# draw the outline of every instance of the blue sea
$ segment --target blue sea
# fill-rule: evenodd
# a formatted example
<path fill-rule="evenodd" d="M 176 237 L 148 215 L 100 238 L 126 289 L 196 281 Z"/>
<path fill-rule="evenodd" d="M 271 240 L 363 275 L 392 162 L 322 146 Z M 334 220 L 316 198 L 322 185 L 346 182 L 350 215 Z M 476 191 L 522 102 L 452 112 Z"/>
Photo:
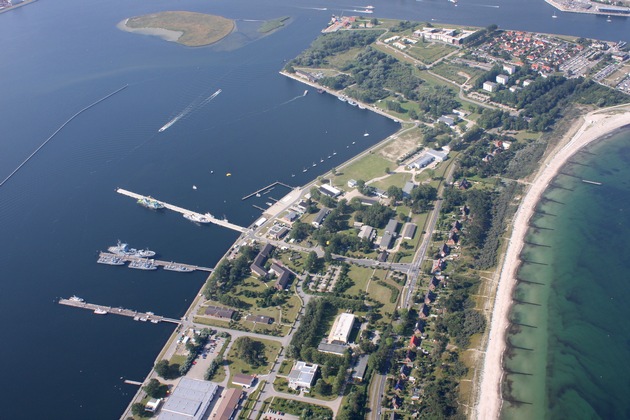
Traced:
<path fill-rule="evenodd" d="M 399 126 L 386 118 L 346 105 L 328 95 L 302 94 L 306 86 L 277 74 L 280 69 L 315 39 L 333 14 L 347 13 L 358 5 L 320 1 L 182 0 L 174 3 L 163 0 L 110 1 L 42 0 L 0 15 L 0 151 L 0 180 L 10 173 L 49 136 L 80 109 L 126 84 L 129 88 L 77 116 L 0 189 L 0 316 L 4 321 L 0 419 L 33 418 L 32 402 L 45 409 L 47 419 L 117 418 L 137 389 L 123 383 L 122 378 L 143 380 L 173 327 L 139 323 L 118 316 L 97 317 L 88 312 L 57 305 L 56 299 L 76 294 L 92 302 L 143 310 L 174 317 L 181 317 L 205 280 L 203 273 L 144 272 L 96 264 L 97 252 L 121 240 L 157 251 L 159 258 L 212 267 L 236 239 L 236 233 L 216 226 L 200 227 L 171 212 L 154 212 L 140 207 L 132 200 L 114 192 L 119 187 L 202 212 L 207 211 L 247 227 L 261 214 L 252 204 L 264 206 L 264 202 L 240 198 L 276 180 L 292 185 L 304 184 L 396 131 Z M 376 0 L 374 16 L 484 26 L 496 23 L 499 27 L 629 41 L 629 21 L 567 14 L 552 20 L 553 9 L 543 1 L 491 0 L 460 0 L 458 6 L 442 0 Z M 237 20 L 238 32 L 214 47 L 188 48 L 153 37 L 123 32 L 115 27 L 124 18 L 167 10 L 187 10 L 221 15 Z M 250 20 L 271 19 L 290 15 L 293 21 L 284 29 L 257 40 Z M 188 108 L 187 115 L 161 134 L 158 129 Z M 337 155 L 314 168 L 311 164 L 335 150 Z M 220 88 L 223 92 L 205 105 L 199 104 Z M 279 200 L 284 192 L 279 188 L 270 195 Z"/>

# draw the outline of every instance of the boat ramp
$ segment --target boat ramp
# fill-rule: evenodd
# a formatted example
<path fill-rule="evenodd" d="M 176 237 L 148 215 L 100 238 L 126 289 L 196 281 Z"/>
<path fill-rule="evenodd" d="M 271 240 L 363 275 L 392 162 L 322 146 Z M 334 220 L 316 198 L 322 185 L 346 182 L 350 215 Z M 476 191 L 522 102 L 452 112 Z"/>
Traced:
<path fill-rule="evenodd" d="M 124 265 L 125 262 L 138 263 L 146 262 L 152 264 L 150 265 L 156 267 L 160 266 L 169 271 L 184 272 L 200 271 L 213 272 L 212 268 L 186 264 L 171 262 L 173 261 L 164 261 L 131 256 L 127 256 L 104 252 L 100 252 L 99 255 L 98 263 L 112 265 Z"/>
<path fill-rule="evenodd" d="M 177 324 L 182 322 L 178 319 L 169 318 L 157 315 L 151 312 L 141 312 L 129 309 L 121 308 L 116 308 L 109 306 L 99 305 L 86 302 L 79 298 L 74 297 L 70 299 L 60 299 L 58 303 L 62 305 L 74 307 L 82 309 L 86 309 L 100 315 L 111 314 L 130 317 L 137 321 L 149 322 L 154 323 L 167 322 Z"/>
<path fill-rule="evenodd" d="M 160 200 L 156 200 L 155 198 L 141 195 L 121 188 L 119 188 L 115 191 L 120 194 L 139 200 L 143 199 L 154 200 L 158 202 L 168 209 L 180 213 L 185 216 L 193 216 L 199 219 L 203 219 L 207 220 L 211 223 L 243 233 L 247 231 L 247 229 L 241 226 L 231 223 L 226 220 L 216 218 L 208 213 L 202 214 L 173 205 Z"/>

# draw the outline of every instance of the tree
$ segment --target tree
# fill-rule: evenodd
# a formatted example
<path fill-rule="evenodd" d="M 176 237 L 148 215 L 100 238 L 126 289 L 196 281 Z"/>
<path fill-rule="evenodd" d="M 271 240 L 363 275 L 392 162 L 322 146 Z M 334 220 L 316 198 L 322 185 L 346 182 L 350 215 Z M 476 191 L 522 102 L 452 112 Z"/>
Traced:
<path fill-rule="evenodd" d="M 140 403 L 134 403 L 131 408 L 131 411 L 134 416 L 143 417 L 147 416 L 146 415 L 145 409 L 145 405 L 144 405 Z"/>
<path fill-rule="evenodd" d="M 265 346 L 262 342 L 246 337 L 240 337 L 234 342 L 234 347 L 237 357 L 248 363 L 251 367 L 256 368 L 266 363 L 265 356 Z"/>
<path fill-rule="evenodd" d="M 147 385 L 143 386 L 144 391 L 152 398 L 163 398 L 167 395 L 168 386 L 162 384 L 158 379 L 152 378 Z"/>
<path fill-rule="evenodd" d="M 169 364 L 168 360 L 163 359 L 155 364 L 154 369 L 157 374 L 161 377 L 165 379 L 173 379 L 179 376 L 179 364 Z"/>
<path fill-rule="evenodd" d="M 393 185 L 387 189 L 387 193 L 390 198 L 396 201 L 399 201 L 403 199 L 403 192 L 401 188 L 397 186 Z"/>
<path fill-rule="evenodd" d="M 317 253 L 315 251 L 311 251 L 308 255 L 306 260 L 305 263 L 305 269 L 310 272 L 316 272 L 320 269 L 321 263 L 320 259 L 317 257 Z"/>
<path fill-rule="evenodd" d="M 370 22 L 373 26 L 377 26 L 379 23 L 378 19 L 376 18 L 372 18 Z"/>

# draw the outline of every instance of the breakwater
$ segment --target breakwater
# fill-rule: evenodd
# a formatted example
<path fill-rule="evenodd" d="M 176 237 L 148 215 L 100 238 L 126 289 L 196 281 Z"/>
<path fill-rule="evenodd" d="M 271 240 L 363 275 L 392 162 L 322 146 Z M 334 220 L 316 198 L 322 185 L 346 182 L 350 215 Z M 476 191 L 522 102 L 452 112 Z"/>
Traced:
<path fill-rule="evenodd" d="M 120 92 L 128 87 L 128 85 L 124 85 L 124 86 L 114 91 L 98 100 L 83 108 L 73 115 L 67 120 L 33 152 L 15 169 L 0 183 L 0 188 L 19 171 L 23 166 L 27 164 L 29 160 L 33 158 L 44 146 L 58 134 L 61 130 L 82 113 Z"/>

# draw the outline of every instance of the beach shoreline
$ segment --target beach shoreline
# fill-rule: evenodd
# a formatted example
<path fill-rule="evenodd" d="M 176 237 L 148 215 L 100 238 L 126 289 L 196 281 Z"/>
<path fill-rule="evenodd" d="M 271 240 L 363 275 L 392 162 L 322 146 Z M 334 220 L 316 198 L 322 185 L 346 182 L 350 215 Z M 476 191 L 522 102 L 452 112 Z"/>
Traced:
<path fill-rule="evenodd" d="M 129 19 L 125 19 L 117 24 L 117 28 L 123 31 L 133 33 L 138 33 L 138 34 L 155 36 L 159 37 L 164 40 L 171 42 L 177 42 L 184 32 L 180 31 L 175 31 L 166 29 L 158 28 L 132 28 L 126 25 Z"/>
<path fill-rule="evenodd" d="M 486 350 L 478 388 L 475 418 L 496 419 L 500 417 L 502 402 L 501 388 L 503 376 L 503 356 L 506 346 L 505 335 L 510 325 L 509 315 L 512 304 L 512 293 L 516 283 L 516 275 L 520 262 L 520 258 L 528 228 L 528 223 L 542 195 L 567 161 L 576 153 L 589 144 L 606 138 L 618 130 L 630 125 L 630 104 L 625 104 L 590 112 L 582 117 L 582 123 L 576 132 L 575 125 L 570 128 L 559 143 L 541 164 L 519 206 L 512 223 L 513 228 L 501 270 L 495 298 Z"/>

